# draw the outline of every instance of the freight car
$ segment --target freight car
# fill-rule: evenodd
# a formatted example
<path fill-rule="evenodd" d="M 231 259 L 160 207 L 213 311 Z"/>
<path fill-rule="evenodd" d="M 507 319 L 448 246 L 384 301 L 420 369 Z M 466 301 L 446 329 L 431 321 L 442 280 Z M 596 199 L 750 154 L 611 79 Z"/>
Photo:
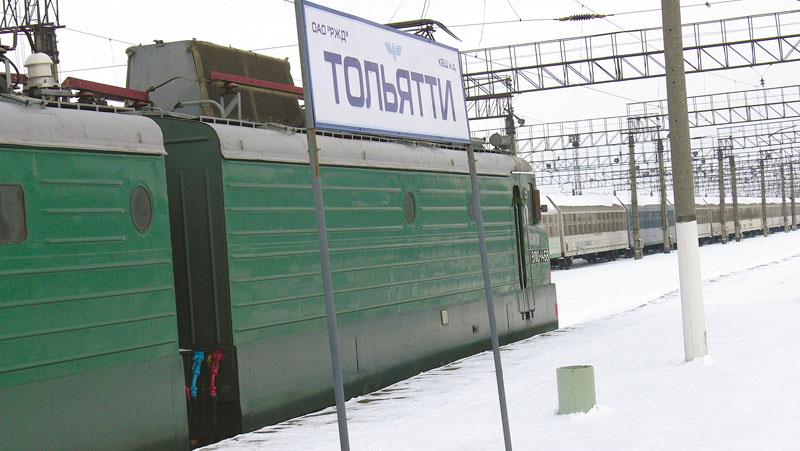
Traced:
<path fill-rule="evenodd" d="M 762 233 L 762 227 L 761 222 L 762 216 L 761 199 L 749 198 L 740 198 L 738 201 L 740 228 L 743 235 L 747 236 L 751 236 Z M 731 219 L 733 213 L 731 209 Z"/>
<path fill-rule="evenodd" d="M 769 199 L 766 205 L 767 229 L 772 233 L 783 230 L 783 219 L 784 215 L 782 211 L 782 207 L 780 199 Z"/>
<path fill-rule="evenodd" d="M 702 211 L 704 221 L 703 226 L 706 233 L 701 236 L 703 243 L 720 242 L 722 237 L 722 228 L 719 204 L 719 200 L 715 198 L 697 198 L 698 212 Z M 763 233 L 762 216 L 762 204 L 760 198 L 744 198 L 738 200 L 738 209 L 741 233 L 746 236 L 751 236 Z M 782 199 L 769 197 L 766 200 L 767 230 L 772 233 L 782 231 L 784 224 L 783 220 Z M 727 240 L 731 240 L 735 235 L 734 211 L 732 203 L 726 202 L 725 209 L 725 234 L 728 235 Z M 791 224 L 791 218 L 787 211 L 787 221 Z M 700 213 L 698 213 L 698 225 L 700 222 Z"/>
<path fill-rule="evenodd" d="M 543 216 L 543 224 L 548 232 L 551 263 L 553 267 L 568 268 L 576 257 L 591 261 L 602 259 L 611 260 L 623 255 L 630 256 L 633 245 L 633 232 L 632 209 L 625 195 L 611 196 L 592 194 L 571 196 L 560 194 L 547 194 Z M 644 251 L 652 251 L 664 248 L 664 235 L 660 205 L 657 198 L 645 196 L 639 198 L 640 239 Z M 720 241 L 723 236 L 718 201 L 710 198 L 695 198 L 699 244 L 707 244 Z M 762 233 L 762 210 L 761 199 L 741 198 L 739 202 L 740 229 L 744 237 Z M 767 228 L 772 232 L 783 230 L 782 199 L 766 198 Z M 726 204 L 725 214 L 726 232 L 730 241 L 735 235 L 734 211 L 732 204 Z M 672 248 L 678 246 L 675 242 L 674 206 L 668 200 L 667 205 L 670 244 Z M 627 232 L 627 237 L 623 240 L 619 232 Z"/>
<path fill-rule="evenodd" d="M 665 238 L 660 198 L 656 196 L 639 195 L 637 199 L 639 219 L 639 236 L 641 249 L 644 253 L 661 251 L 665 248 L 664 244 L 666 239 L 668 249 L 674 245 L 676 234 L 675 230 L 674 209 L 672 203 L 668 200 L 666 201 L 667 219 L 667 234 Z M 632 216 L 633 211 L 629 196 L 619 193 L 617 197 L 627 210 L 628 236 L 629 248 L 632 249 L 634 245 Z"/>
<path fill-rule="evenodd" d="M 557 243 L 558 254 L 551 256 L 551 260 L 563 268 L 570 267 L 574 258 L 582 258 L 592 261 L 599 259 L 616 259 L 628 249 L 626 209 L 612 196 L 595 195 L 571 196 L 551 194 L 546 197 L 551 207 L 544 216 L 549 238 L 553 248 L 553 242 Z"/>

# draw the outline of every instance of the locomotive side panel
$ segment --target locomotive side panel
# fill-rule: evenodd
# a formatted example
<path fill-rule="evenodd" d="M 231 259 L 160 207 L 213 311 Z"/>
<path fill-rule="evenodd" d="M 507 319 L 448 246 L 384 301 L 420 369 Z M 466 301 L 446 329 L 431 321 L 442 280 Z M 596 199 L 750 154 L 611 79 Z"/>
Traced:
<path fill-rule="evenodd" d="M 34 436 L 38 447 L 45 449 L 132 448 L 144 446 L 179 449 L 186 446 L 185 414 L 178 351 L 163 157 L 60 149 L 5 147 L 0 148 L 0 186 L 16 186 L 23 194 L 24 236 L 20 241 L 0 243 L 0 378 L 0 405 L 13 407 L 0 409 L 0 434 L 4 449 L 26 449 Z"/>
<path fill-rule="evenodd" d="M 170 118 L 154 118 L 165 133 L 181 343 L 202 349 L 204 340 L 217 346 L 213 328 L 219 327 L 226 356 L 217 383 L 233 376 L 228 400 L 241 416 L 241 430 L 250 430 L 331 405 L 333 401 L 316 228 L 304 136 L 288 129 L 241 127 Z M 320 136 L 320 154 L 346 392 L 350 397 L 361 394 L 489 347 L 488 325 L 474 216 L 469 209 L 471 188 L 463 151 Z M 497 316 L 503 342 L 557 327 L 555 289 L 550 281 L 544 229 L 524 214 L 526 207 L 513 193 L 531 192 L 534 180 L 520 172 L 530 168 L 510 156 L 479 154 L 480 187 Z M 198 401 L 190 400 L 193 425 L 199 415 L 191 405 L 201 403 L 207 389 L 200 385 Z M 202 424 L 193 426 L 192 436 L 204 442 Z"/>
<path fill-rule="evenodd" d="M 469 211 L 469 179 L 464 175 L 334 167 L 324 167 L 322 171 L 345 377 L 350 395 L 362 393 L 486 347 L 487 328 L 475 223 Z M 330 373 L 312 199 L 306 166 L 295 165 L 224 161 L 234 335 L 239 356 L 243 418 L 246 430 L 330 403 Z M 503 334 L 532 333 L 530 320 L 524 322 L 518 312 L 524 301 L 519 281 L 509 179 L 481 176 L 481 190 L 496 307 Z M 447 325 L 442 318 L 442 310 L 447 310 Z M 271 381 L 267 390 L 262 382 Z"/>

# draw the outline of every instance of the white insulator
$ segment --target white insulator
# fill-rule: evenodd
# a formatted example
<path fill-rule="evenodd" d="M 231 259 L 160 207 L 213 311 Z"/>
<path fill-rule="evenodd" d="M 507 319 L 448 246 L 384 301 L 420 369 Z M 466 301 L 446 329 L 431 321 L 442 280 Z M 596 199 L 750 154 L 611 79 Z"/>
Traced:
<path fill-rule="evenodd" d="M 25 61 L 24 65 L 28 71 L 28 88 L 43 88 L 58 87 L 58 84 L 53 74 L 52 69 L 53 61 L 49 56 L 43 53 L 33 53 Z"/>

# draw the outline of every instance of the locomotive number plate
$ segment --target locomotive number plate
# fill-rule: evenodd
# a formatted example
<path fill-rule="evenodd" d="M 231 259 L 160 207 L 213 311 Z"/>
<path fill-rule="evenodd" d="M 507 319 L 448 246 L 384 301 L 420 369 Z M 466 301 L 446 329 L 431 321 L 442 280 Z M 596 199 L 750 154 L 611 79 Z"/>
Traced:
<path fill-rule="evenodd" d="M 531 263 L 541 263 L 548 262 L 549 264 L 550 258 L 549 253 L 549 249 L 538 249 L 530 251 Z"/>

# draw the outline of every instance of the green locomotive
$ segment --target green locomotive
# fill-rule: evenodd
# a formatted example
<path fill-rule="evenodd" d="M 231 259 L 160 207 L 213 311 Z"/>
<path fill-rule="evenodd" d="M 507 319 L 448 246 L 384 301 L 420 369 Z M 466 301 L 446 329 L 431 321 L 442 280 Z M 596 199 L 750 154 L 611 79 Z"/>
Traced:
<path fill-rule="evenodd" d="M 160 129 L 147 118 L 110 113 L 49 107 L 21 97 L 18 101 L 5 98 L 0 101 L 0 311 L 0 449 L 50 449 L 180 448 L 187 438 L 181 360 L 179 355 L 163 144 Z"/>
<path fill-rule="evenodd" d="M 304 129 L 292 126 L 112 108 L 8 95 L 0 96 L 0 339 L 0 447 L 12 449 L 181 449 L 202 444 L 333 405 L 322 286 Z M 347 396 L 356 396 L 489 347 L 488 326 L 466 156 L 464 148 L 345 134 L 318 137 L 339 325 L 341 355 Z M 542 225 L 535 182 L 526 162 L 511 155 L 483 150 L 476 154 L 500 339 L 507 342 L 557 327 L 557 306 L 547 256 L 548 238 Z M 282 100 L 288 116 L 296 105 Z M 207 48 L 179 55 L 218 51 Z M 245 96 L 256 109 L 263 104 Z"/>
<path fill-rule="evenodd" d="M 241 423 L 219 424 L 230 433 L 253 429 L 333 404 L 322 288 L 304 131 L 281 126 L 249 127 L 158 116 L 164 136 L 181 347 L 210 353 L 217 349 L 226 353 L 219 376 L 218 418 L 235 418 L 241 412 Z M 356 136 L 320 137 L 319 141 L 346 393 L 356 396 L 488 347 L 489 342 L 476 230 L 470 204 L 466 154 L 462 150 L 371 140 Z M 478 165 L 496 309 L 505 342 L 557 327 L 555 291 L 547 258 L 531 259 L 532 250 L 547 249 L 548 238 L 535 213 L 534 182 L 524 161 L 507 154 L 479 153 Z M 188 404 L 198 430 L 210 420 L 200 414 L 209 400 L 200 398 Z"/>

